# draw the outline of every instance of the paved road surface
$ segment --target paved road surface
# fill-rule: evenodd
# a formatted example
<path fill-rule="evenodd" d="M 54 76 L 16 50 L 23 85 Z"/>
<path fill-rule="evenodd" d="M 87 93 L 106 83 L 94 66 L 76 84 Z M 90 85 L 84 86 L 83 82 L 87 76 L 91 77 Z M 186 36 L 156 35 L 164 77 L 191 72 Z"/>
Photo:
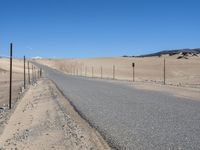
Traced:
<path fill-rule="evenodd" d="M 195 150 L 200 149 L 200 101 L 194 101 L 182 98 L 175 97 L 163 92 L 157 92 L 134 89 L 134 88 L 121 83 L 112 83 L 105 81 L 67 75 L 49 68 L 42 66 L 48 78 L 52 79 L 63 92 L 65 95 L 73 104 L 82 116 L 89 121 L 91 125 L 95 127 L 105 138 L 113 148 L 120 149 L 140 149 L 151 150 L 180 149 Z"/>

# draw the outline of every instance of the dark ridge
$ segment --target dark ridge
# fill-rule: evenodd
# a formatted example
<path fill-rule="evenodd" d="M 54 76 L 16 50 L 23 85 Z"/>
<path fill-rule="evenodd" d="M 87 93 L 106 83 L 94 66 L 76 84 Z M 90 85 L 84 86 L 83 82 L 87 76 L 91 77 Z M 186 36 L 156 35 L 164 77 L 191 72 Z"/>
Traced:
<path fill-rule="evenodd" d="M 159 52 L 148 54 L 137 56 L 138 57 L 146 57 L 161 56 L 167 54 L 171 55 L 170 56 L 181 53 L 184 54 L 188 53 L 189 54 L 193 54 L 194 56 L 198 54 L 200 54 L 200 48 L 197 48 L 193 49 L 183 49 L 169 50 L 164 50 Z M 125 56 L 128 57 L 136 57 L 134 56 Z M 124 55 L 123 57 L 125 57 Z"/>

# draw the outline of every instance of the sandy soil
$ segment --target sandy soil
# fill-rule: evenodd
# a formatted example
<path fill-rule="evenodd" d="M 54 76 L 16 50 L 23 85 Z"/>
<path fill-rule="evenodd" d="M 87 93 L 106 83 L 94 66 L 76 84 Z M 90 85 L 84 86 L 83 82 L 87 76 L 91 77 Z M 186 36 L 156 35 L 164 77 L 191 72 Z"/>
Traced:
<path fill-rule="evenodd" d="M 103 78 L 113 78 L 113 65 L 115 65 L 115 78 L 121 80 L 132 80 L 133 72 L 132 63 L 135 62 L 135 80 L 138 81 L 154 82 L 161 83 L 163 82 L 163 72 L 164 57 L 166 60 L 166 83 L 168 84 L 179 85 L 183 86 L 196 87 L 200 88 L 200 68 L 199 70 L 200 62 L 200 56 L 189 57 L 189 59 L 177 59 L 178 55 L 172 56 L 153 57 L 137 58 L 124 58 L 120 57 L 114 58 L 100 58 L 78 59 L 41 59 L 36 61 L 51 67 L 62 71 L 69 74 L 77 74 L 92 77 L 92 66 L 93 68 L 93 77 L 101 77 L 101 66 L 102 68 L 102 72 Z"/>
<path fill-rule="evenodd" d="M 72 74 L 74 75 L 78 73 L 81 75 L 81 70 L 83 76 L 92 77 L 92 68 L 93 66 L 94 76 L 95 77 L 101 78 L 101 66 L 103 71 L 103 78 L 108 79 L 113 77 L 113 64 L 115 64 L 115 77 L 117 82 L 123 82 L 135 88 L 149 90 L 160 91 L 164 91 L 170 94 L 190 99 L 199 100 L 200 94 L 200 68 L 199 70 L 200 62 L 200 57 L 189 57 L 189 59 L 177 59 L 178 55 L 171 56 L 165 55 L 161 57 L 132 58 L 101 58 L 79 59 L 45 59 L 35 60 L 38 62 L 59 70 L 67 74 Z M 164 57 L 166 60 L 166 81 L 167 85 L 163 85 L 163 61 Z M 132 81 L 132 62 L 135 62 L 135 78 L 136 82 L 128 82 L 124 80 Z M 112 80 L 106 80 L 112 82 Z"/>
<path fill-rule="evenodd" d="M 45 149 L 68 149 L 72 150 L 83 149 L 87 150 L 90 149 L 109 149 L 108 145 L 104 141 L 101 136 L 84 121 L 73 108 L 69 103 L 61 94 L 56 88 L 54 84 L 50 80 L 44 79 L 39 81 L 37 85 L 31 86 L 24 96 L 19 102 L 15 110 L 6 125 L 3 132 L 0 136 L 0 149 L 26 149 L 30 150 L 32 149 L 36 150 Z"/>
<path fill-rule="evenodd" d="M 131 85 L 131 86 L 135 88 L 147 90 L 156 91 L 162 91 L 160 92 L 164 91 L 170 94 L 170 95 L 174 95 L 180 97 L 186 98 L 189 99 L 196 100 L 200 101 L 199 96 L 200 98 L 200 88 L 183 87 L 179 86 L 175 86 L 167 85 L 158 84 L 144 83 L 138 82 Z"/>
<path fill-rule="evenodd" d="M 10 63 L 9 59 L 5 58 L 0 58 L 0 107 L 2 107 L 8 105 L 9 91 L 9 83 L 10 75 L 9 71 L 10 67 Z M 23 60 L 17 59 L 13 59 L 13 77 L 12 98 L 13 102 L 15 102 L 18 97 L 21 90 L 23 86 L 24 74 L 23 75 L 24 64 Z M 26 68 L 26 72 L 28 72 L 27 69 L 27 65 Z M 31 71 L 30 74 L 32 73 Z M 26 77 L 28 77 L 27 75 Z"/>
<path fill-rule="evenodd" d="M 169 93 L 171 95 L 175 95 L 175 96 L 189 99 L 194 100 L 200 101 L 199 96 L 200 98 L 200 88 L 183 87 L 179 86 L 175 86 L 159 84 L 153 84 L 149 82 L 130 82 L 126 81 L 112 80 L 105 80 L 108 82 L 124 84 L 134 88 L 146 90 L 153 91 L 164 92 L 162 91 Z"/>
<path fill-rule="evenodd" d="M 200 56 L 196 57 L 189 57 L 189 59 L 177 59 L 178 55 L 171 56 L 165 55 L 161 57 L 130 58 L 101 58 L 79 59 L 45 59 L 35 60 L 38 62 L 59 70 L 67 74 L 71 74 L 75 75 L 77 74 L 85 76 L 92 77 L 92 66 L 93 68 L 93 73 L 94 77 L 101 78 L 101 66 L 102 68 L 103 79 L 108 79 L 113 77 L 113 64 L 115 64 L 115 79 L 120 80 L 117 82 L 123 82 L 132 86 L 136 88 L 148 90 L 163 91 L 167 92 L 174 95 L 188 98 L 198 100 L 200 96 L 200 68 L 199 70 L 200 62 Z M 166 84 L 168 85 L 163 86 L 163 63 L 164 57 L 166 60 Z M 132 81 L 133 71 L 131 66 L 133 61 L 135 65 L 135 83 L 129 82 L 125 80 Z"/>

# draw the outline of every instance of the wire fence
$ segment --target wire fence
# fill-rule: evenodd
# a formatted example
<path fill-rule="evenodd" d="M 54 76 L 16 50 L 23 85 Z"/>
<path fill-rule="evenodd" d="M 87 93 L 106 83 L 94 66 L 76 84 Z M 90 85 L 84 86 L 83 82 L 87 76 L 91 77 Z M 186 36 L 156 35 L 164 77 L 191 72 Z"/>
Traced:
<path fill-rule="evenodd" d="M 196 57 L 188 59 L 177 59 L 168 57 L 166 58 L 160 57 L 162 58 L 156 57 L 158 58 L 133 58 L 99 59 L 85 59 L 87 60 L 82 59 L 78 60 L 79 59 L 69 60 L 40 60 L 40 62 L 71 75 L 91 77 L 95 78 L 110 79 L 131 81 L 140 82 L 148 82 L 161 84 L 165 84 L 179 86 L 186 86 L 191 87 L 200 88 L 200 57 Z M 134 62 L 134 67 L 133 65 Z"/>
<path fill-rule="evenodd" d="M 11 56 L 2 56 L 1 54 L 0 59 L 0 112 L 5 109 L 10 108 L 19 98 L 22 92 L 27 88 L 29 84 L 35 84 L 37 80 L 40 76 L 41 78 L 41 69 L 38 68 L 32 64 L 31 63 L 30 61 L 22 58 L 18 58 Z"/>

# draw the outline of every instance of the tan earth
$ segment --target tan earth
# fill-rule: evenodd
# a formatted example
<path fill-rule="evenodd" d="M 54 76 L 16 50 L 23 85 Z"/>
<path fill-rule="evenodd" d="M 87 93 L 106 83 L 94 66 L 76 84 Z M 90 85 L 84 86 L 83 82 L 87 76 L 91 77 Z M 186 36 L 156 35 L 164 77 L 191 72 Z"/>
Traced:
<path fill-rule="evenodd" d="M 2 107 L 8 105 L 9 93 L 9 89 L 10 71 L 10 60 L 7 58 L 0 58 L 0 107 Z M 24 83 L 23 84 L 24 78 L 24 63 L 22 59 L 13 59 L 13 75 L 12 98 L 13 102 L 15 102 L 18 97 L 20 92 L 22 88 Z M 26 65 L 26 80 L 28 80 L 28 71 L 27 62 Z M 30 69 L 30 76 L 32 79 L 32 72 Z M 32 65 L 29 66 L 32 67 Z"/>
<path fill-rule="evenodd" d="M 83 120 L 58 90 L 52 82 L 47 79 L 42 79 L 35 85 L 31 86 L 25 94 L 23 98 L 19 100 L 15 106 L 17 108 L 10 111 L 0 112 L 0 149 L 76 149 L 109 149 L 109 147 L 97 131 L 91 128 L 86 121 Z M 99 58 L 77 59 L 41 59 L 33 60 L 68 74 L 87 76 L 88 77 L 92 77 L 92 69 L 93 71 L 93 75 L 96 79 L 101 80 L 101 69 L 102 71 L 102 78 L 108 82 L 119 82 L 130 86 L 136 88 L 147 90 L 165 91 L 171 94 L 196 100 L 199 100 L 200 94 L 200 57 L 189 57 L 189 59 L 177 59 L 178 56 L 164 56 L 160 57 L 136 58 L 124 58 L 120 57 L 116 58 Z M 4 58 L 0 58 L 0 107 L 8 103 L 9 80 L 9 60 Z M 15 101 L 19 95 L 20 90 L 23 85 L 23 60 L 15 59 L 13 63 L 13 101 Z M 166 60 L 166 85 L 163 85 L 163 63 L 164 57 Z M 130 82 L 133 78 L 133 73 L 132 63 L 135 63 L 135 82 Z M 106 80 L 113 78 L 113 64 L 115 67 L 115 80 Z"/>
<path fill-rule="evenodd" d="M 69 74 L 77 74 L 92 77 L 92 67 L 93 69 L 93 76 L 101 78 L 101 66 L 102 68 L 102 74 L 103 78 L 113 78 L 113 64 L 115 67 L 115 79 L 122 80 L 126 80 L 133 81 L 133 72 L 132 63 L 135 63 L 135 81 L 155 82 L 159 83 L 163 83 L 164 73 L 164 57 L 166 60 L 166 83 L 169 84 L 186 86 L 193 87 L 200 87 L 200 56 L 189 57 L 189 59 L 176 59 L 180 55 L 169 56 L 165 56 L 159 57 L 152 57 L 136 58 L 138 57 L 130 58 L 125 57 L 107 58 L 99 58 L 77 59 L 41 59 L 36 61 Z"/>
<path fill-rule="evenodd" d="M 76 75 L 78 74 L 83 76 L 92 77 L 92 67 L 93 69 L 93 76 L 96 77 L 101 78 L 101 66 L 102 68 L 102 77 L 105 79 L 113 79 L 113 65 L 115 65 L 115 80 L 106 80 L 112 82 L 122 82 L 136 88 L 147 90 L 164 91 L 174 95 L 188 98 L 192 99 L 199 100 L 200 94 L 200 56 L 187 57 L 190 59 L 177 59 L 178 55 L 171 56 L 165 55 L 161 57 L 152 57 L 136 58 L 138 57 L 131 58 L 127 57 L 107 58 L 99 58 L 77 59 L 41 59 L 35 60 L 38 62 L 53 68 L 61 71 L 67 74 L 71 74 Z M 164 57 L 166 61 L 166 85 L 163 85 L 163 78 L 164 70 L 163 66 L 164 62 Z M 133 61 L 135 64 L 135 81 L 137 82 L 132 83 L 133 77 L 133 70 L 132 65 Z"/>
<path fill-rule="evenodd" d="M 3 132 L 0 136 L 0 149 L 12 149 L 19 150 L 23 149 L 32 150 L 43 150 L 47 149 L 64 150 L 68 149 L 71 150 L 76 150 L 80 149 L 87 150 L 98 149 L 96 150 L 110 149 L 108 145 L 104 141 L 102 137 L 82 119 L 69 103 L 57 89 L 53 83 L 47 79 L 42 79 L 35 85 L 30 87 L 23 98 L 19 101 L 15 110 L 7 123 Z"/>

